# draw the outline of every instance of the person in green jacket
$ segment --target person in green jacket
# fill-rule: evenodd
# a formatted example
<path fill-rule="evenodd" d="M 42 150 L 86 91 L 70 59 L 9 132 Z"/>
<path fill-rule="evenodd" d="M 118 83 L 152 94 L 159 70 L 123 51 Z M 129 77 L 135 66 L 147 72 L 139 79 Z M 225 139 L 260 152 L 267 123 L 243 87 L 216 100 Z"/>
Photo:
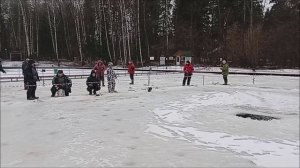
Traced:
<path fill-rule="evenodd" d="M 224 84 L 222 85 L 227 85 L 228 83 L 228 78 L 227 77 L 229 73 L 229 66 L 226 62 L 226 60 L 223 60 L 222 63 L 222 67 L 220 68 L 222 71 L 223 78 L 224 80 Z"/>

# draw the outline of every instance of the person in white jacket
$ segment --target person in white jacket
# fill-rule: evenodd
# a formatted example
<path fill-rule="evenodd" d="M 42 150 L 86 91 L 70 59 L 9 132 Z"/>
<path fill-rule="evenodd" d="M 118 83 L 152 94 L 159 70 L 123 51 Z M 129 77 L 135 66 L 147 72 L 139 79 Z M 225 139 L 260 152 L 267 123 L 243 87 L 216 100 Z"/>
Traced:
<path fill-rule="evenodd" d="M 117 77 L 112 67 L 113 63 L 111 62 L 108 63 L 107 74 L 108 88 L 108 92 L 111 93 L 115 93 L 118 91 L 115 91 L 115 86 L 116 84 L 115 79 L 117 79 Z"/>

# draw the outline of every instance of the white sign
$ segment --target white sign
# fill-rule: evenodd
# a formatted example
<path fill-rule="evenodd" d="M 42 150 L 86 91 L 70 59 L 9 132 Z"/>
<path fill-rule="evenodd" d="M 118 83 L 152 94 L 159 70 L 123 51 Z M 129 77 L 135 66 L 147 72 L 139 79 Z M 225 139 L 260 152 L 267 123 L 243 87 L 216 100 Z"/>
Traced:
<path fill-rule="evenodd" d="M 151 62 L 152 61 L 155 60 L 154 57 L 150 57 Z"/>
<path fill-rule="evenodd" d="M 169 60 L 174 60 L 174 58 L 173 57 L 169 57 Z"/>
<path fill-rule="evenodd" d="M 165 59 L 167 58 L 163 57 L 160 57 L 160 65 L 165 65 Z"/>

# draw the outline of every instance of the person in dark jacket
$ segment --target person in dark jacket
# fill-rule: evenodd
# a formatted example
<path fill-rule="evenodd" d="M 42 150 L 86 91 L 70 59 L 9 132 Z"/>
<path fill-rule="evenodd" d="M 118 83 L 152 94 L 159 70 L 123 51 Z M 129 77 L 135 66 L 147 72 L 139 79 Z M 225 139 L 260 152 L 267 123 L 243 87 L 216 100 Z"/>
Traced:
<path fill-rule="evenodd" d="M 27 58 L 26 59 L 22 64 L 22 73 L 24 77 L 24 90 L 27 90 L 29 88 L 27 87 L 26 86 L 26 82 L 24 72 L 27 68 L 28 66 L 28 61 L 31 59 Z"/>
<path fill-rule="evenodd" d="M 128 66 L 128 72 L 130 75 L 131 83 L 129 84 L 134 84 L 134 80 L 135 66 L 132 61 L 129 61 Z"/>
<path fill-rule="evenodd" d="M 0 70 L 2 73 L 6 73 L 7 72 L 3 69 L 2 65 L 2 61 L 0 59 Z"/>
<path fill-rule="evenodd" d="M 36 97 L 35 92 L 36 92 L 37 84 L 36 82 L 40 80 L 39 79 L 38 73 L 35 67 L 35 62 L 34 60 L 30 60 L 28 61 L 28 65 L 24 71 L 24 78 L 27 89 L 27 99 L 30 100 L 38 99 L 40 97 Z"/>
<path fill-rule="evenodd" d="M 191 76 L 192 76 L 194 70 L 193 65 L 189 62 L 191 61 L 186 61 L 186 63 L 183 70 L 184 72 L 184 76 L 182 85 L 185 86 L 185 85 L 187 79 L 187 85 L 190 85 Z"/>
<path fill-rule="evenodd" d="M 92 70 L 90 75 L 87 79 L 86 84 L 88 86 L 87 89 L 89 93 L 89 95 L 92 95 L 92 93 L 96 95 L 96 92 L 100 90 L 101 89 L 100 84 L 100 79 L 96 77 L 96 72 L 93 70 Z"/>
<path fill-rule="evenodd" d="M 51 91 L 52 93 L 51 97 L 54 97 L 57 91 L 60 89 L 64 90 L 65 94 L 65 96 L 69 96 L 69 93 L 71 93 L 72 82 L 71 79 L 70 79 L 64 74 L 62 70 L 58 70 L 57 73 L 57 75 L 53 78 L 52 83 L 53 87 L 52 85 Z"/>

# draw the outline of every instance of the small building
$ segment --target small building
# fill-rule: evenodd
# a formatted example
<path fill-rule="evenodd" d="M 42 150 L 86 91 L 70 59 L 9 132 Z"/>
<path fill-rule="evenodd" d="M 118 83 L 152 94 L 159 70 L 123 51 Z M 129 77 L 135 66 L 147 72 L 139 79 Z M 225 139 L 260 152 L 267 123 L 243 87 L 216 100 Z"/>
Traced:
<path fill-rule="evenodd" d="M 187 50 L 179 50 L 174 54 L 175 60 L 176 65 L 182 65 L 186 63 L 186 61 L 188 61 L 192 62 L 192 56 L 193 58 L 191 51 Z"/>

